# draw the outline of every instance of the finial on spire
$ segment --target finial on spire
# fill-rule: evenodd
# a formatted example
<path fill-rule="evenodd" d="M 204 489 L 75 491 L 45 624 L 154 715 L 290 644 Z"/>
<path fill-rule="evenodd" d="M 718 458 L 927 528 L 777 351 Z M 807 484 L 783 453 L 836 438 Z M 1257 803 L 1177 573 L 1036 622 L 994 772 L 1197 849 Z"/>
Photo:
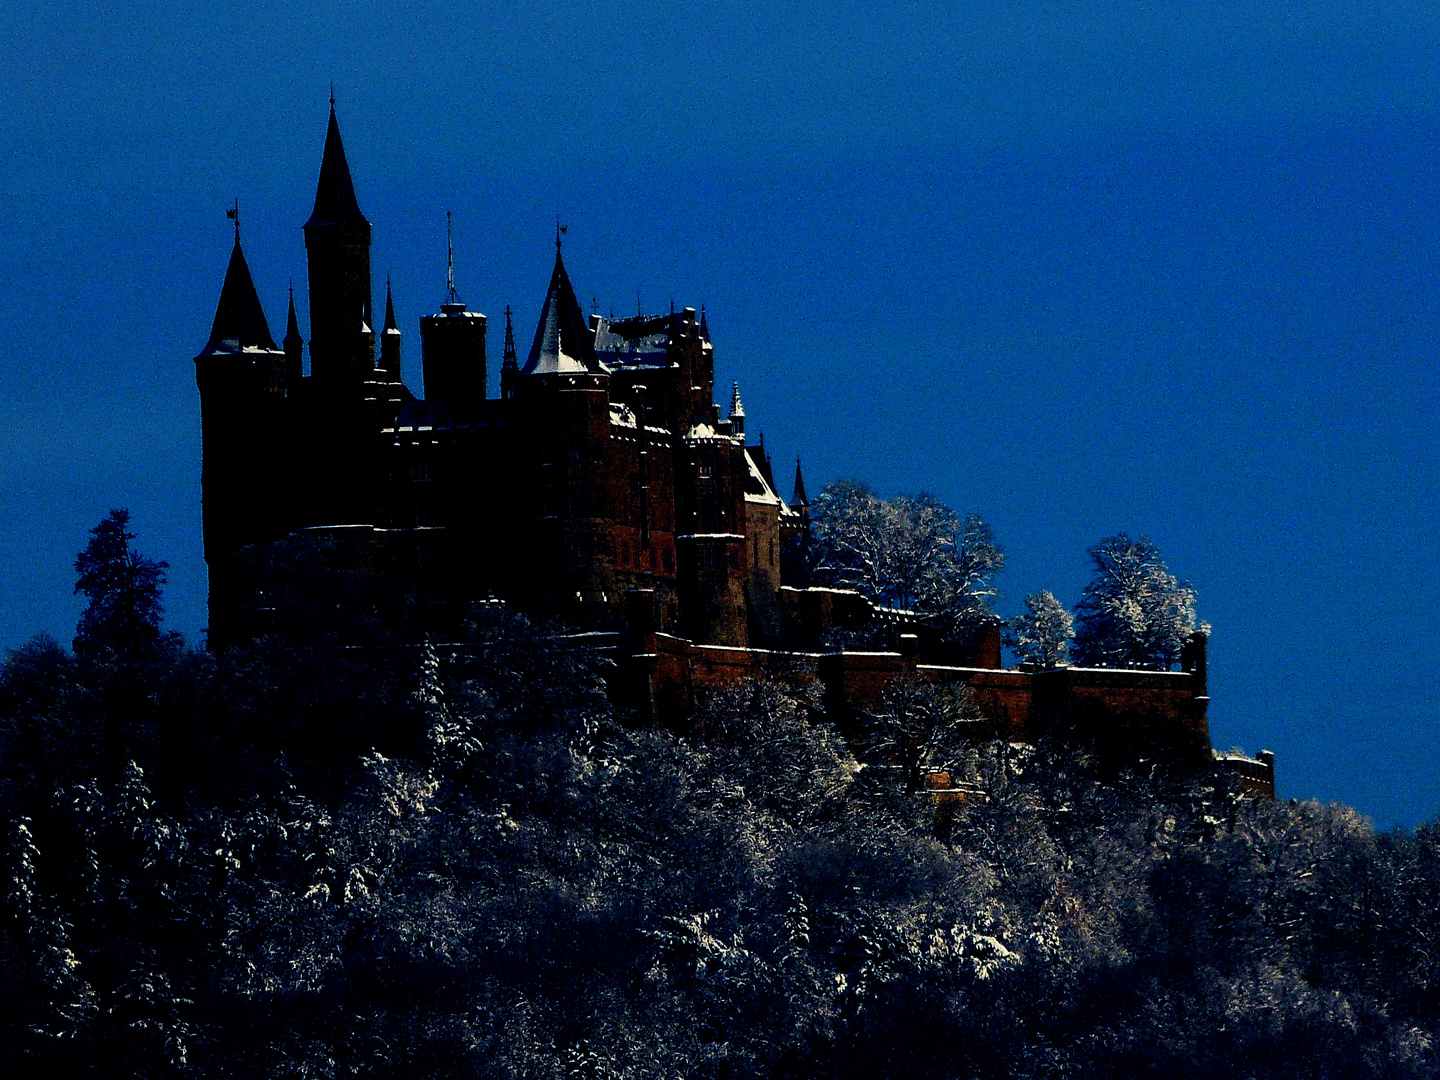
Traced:
<path fill-rule="evenodd" d="M 447 210 L 447 287 L 446 302 L 452 304 L 459 302 L 454 279 L 453 246 L 452 213 Z"/>
<path fill-rule="evenodd" d="M 556 219 L 556 233 L 555 244 L 557 253 L 557 257 L 560 255 L 562 243 L 562 234 L 568 233 L 568 227 L 562 224 L 557 214 Z"/>
<path fill-rule="evenodd" d="M 238 205 L 238 199 L 237 197 L 232 208 L 227 208 L 226 213 L 227 219 L 234 221 L 235 235 L 235 241 L 238 246 L 240 238 L 240 221 Z"/>
<path fill-rule="evenodd" d="M 333 80 L 330 84 L 329 103 L 332 110 L 333 110 L 336 102 L 335 95 L 335 90 Z"/>

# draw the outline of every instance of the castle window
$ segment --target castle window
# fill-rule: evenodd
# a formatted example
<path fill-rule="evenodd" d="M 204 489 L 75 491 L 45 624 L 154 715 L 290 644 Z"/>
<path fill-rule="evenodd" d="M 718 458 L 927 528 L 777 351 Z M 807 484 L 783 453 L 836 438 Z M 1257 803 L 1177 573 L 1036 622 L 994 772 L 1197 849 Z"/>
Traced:
<path fill-rule="evenodd" d="M 410 465 L 410 477 L 412 482 L 425 482 L 430 480 L 429 460 L 427 455 L 418 452 L 412 459 Z"/>

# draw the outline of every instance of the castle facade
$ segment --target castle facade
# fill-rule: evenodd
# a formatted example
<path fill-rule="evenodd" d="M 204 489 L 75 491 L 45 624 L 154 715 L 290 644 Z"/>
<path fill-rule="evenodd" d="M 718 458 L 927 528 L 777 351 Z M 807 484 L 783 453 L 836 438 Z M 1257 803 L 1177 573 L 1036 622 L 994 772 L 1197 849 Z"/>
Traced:
<path fill-rule="evenodd" d="M 554 268 L 523 364 L 507 307 L 499 398 L 487 398 L 487 318 L 461 302 L 452 283 L 439 311 L 420 320 L 424 398 L 401 382 L 401 338 L 388 288 L 381 331 L 374 331 L 369 224 L 358 204 L 332 102 L 313 211 L 304 225 L 310 305 L 309 373 L 292 293 L 285 337 L 277 348 L 236 237 L 209 340 L 195 360 L 202 417 L 204 541 L 210 580 L 210 641 L 220 647 L 245 635 L 241 625 L 258 602 L 247 553 L 298 533 L 331 545 L 336 555 L 455 602 L 495 597 L 597 629 L 625 621 L 627 592 L 645 590 L 660 625 L 697 642 L 738 646 L 777 644 L 781 638 L 781 554 L 788 540 L 808 529 L 808 510 L 797 464 L 795 500 L 780 498 L 764 446 L 748 443 L 738 386 L 724 415 L 714 400 L 713 350 L 706 316 L 691 309 L 618 320 L 583 315 L 564 264 L 558 228 Z"/>

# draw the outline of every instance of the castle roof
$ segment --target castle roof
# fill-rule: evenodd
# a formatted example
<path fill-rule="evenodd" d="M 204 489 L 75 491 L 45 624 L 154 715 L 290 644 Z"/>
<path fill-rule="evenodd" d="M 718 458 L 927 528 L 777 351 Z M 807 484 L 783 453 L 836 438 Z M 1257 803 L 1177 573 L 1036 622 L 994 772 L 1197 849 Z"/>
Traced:
<path fill-rule="evenodd" d="M 209 340 L 200 355 L 235 353 L 248 349 L 277 350 L 272 337 L 237 236 L 227 270 Z"/>
<path fill-rule="evenodd" d="M 369 223 L 358 206 L 332 100 L 326 139 L 312 215 L 303 227 L 308 228 L 329 224 L 364 224 L 368 229 Z"/>
<path fill-rule="evenodd" d="M 557 240 L 556 261 L 528 360 L 521 374 L 575 373 L 600 370 L 590 332 L 563 264 L 559 244 Z"/>

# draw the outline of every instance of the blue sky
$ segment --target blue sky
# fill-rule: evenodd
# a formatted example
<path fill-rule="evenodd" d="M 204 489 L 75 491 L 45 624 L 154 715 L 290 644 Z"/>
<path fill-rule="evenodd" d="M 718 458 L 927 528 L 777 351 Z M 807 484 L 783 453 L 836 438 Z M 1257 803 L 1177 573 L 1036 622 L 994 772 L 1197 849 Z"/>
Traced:
<path fill-rule="evenodd" d="M 12 0 L 0 10 L 0 343 L 0 646 L 43 630 L 68 639 L 78 610 L 70 563 L 108 507 L 129 506 L 146 553 L 170 560 L 170 623 L 190 635 L 205 624 L 200 528 L 198 403 L 191 359 L 207 336 L 231 241 L 223 209 L 239 197 L 247 254 L 274 331 L 282 332 L 287 281 L 305 282 L 303 241 L 332 83 L 362 207 L 374 223 L 376 291 L 393 277 L 410 383 L 418 391 L 418 320 L 444 293 L 444 211 L 455 212 L 458 287 L 498 334 L 507 302 L 526 341 L 546 288 L 555 214 L 568 221 L 567 264 L 578 291 L 607 310 L 707 304 L 720 380 L 740 379 L 749 417 L 783 468 L 799 452 L 811 484 L 853 475 L 888 493 L 925 489 L 992 522 L 1010 554 L 1003 611 L 1044 587 L 1073 604 L 1088 575 L 1084 549 L 1115 530 L 1149 534 L 1197 590 L 1212 637 L 1212 734 L 1217 745 L 1276 750 L 1283 796 L 1345 800 L 1384 825 L 1419 823 L 1440 813 L 1440 693 L 1429 673 L 1440 639 L 1436 540 L 1440 11 L 1418 3 L 815 4 L 625 3 L 473 6 L 459 3 L 49 4 Z"/>

